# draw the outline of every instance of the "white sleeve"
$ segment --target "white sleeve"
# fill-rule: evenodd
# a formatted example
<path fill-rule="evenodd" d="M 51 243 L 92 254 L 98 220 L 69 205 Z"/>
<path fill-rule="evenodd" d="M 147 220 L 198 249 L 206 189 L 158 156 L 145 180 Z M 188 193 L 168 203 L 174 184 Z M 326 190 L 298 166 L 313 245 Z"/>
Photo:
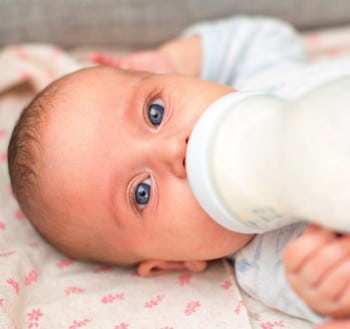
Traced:
<path fill-rule="evenodd" d="M 283 71 L 284 67 L 305 64 L 305 55 L 301 39 L 294 29 L 288 24 L 276 19 L 260 17 L 249 18 L 244 16 L 237 16 L 232 18 L 211 22 L 206 22 L 195 25 L 185 31 L 183 35 L 199 35 L 202 40 L 202 55 L 201 78 L 223 83 L 241 89 L 252 84 L 258 77 L 263 77 L 267 72 L 270 77 L 273 71 L 278 70 L 279 72 Z M 261 78 L 262 86 L 264 86 L 263 78 Z M 266 81 L 265 85 L 270 83 Z"/>
<path fill-rule="evenodd" d="M 302 224 L 293 224 L 280 229 L 256 236 L 251 243 L 235 254 L 235 270 L 238 283 L 247 293 L 271 307 L 291 315 L 308 320 L 315 323 L 323 322 L 326 318 L 321 316 L 308 307 L 304 301 L 298 296 L 290 286 L 287 280 L 282 261 L 281 254 L 283 249 L 287 242 L 301 234 L 306 225 Z"/>

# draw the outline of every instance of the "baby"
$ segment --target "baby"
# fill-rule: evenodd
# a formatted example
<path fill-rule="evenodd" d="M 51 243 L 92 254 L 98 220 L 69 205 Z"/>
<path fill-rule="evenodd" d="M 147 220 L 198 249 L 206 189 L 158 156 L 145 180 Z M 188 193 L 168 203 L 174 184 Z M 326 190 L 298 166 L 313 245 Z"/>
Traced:
<path fill-rule="evenodd" d="M 249 88 L 270 91 L 284 81 L 287 73 L 304 70 L 303 53 L 298 37 L 290 27 L 278 21 L 260 18 L 252 19 L 241 17 L 197 26 L 186 32 L 186 37 L 166 44 L 158 50 L 136 54 L 121 60 L 99 55 L 94 58 L 98 62 L 124 68 L 151 70 L 159 70 L 162 74 L 103 66 L 87 68 L 63 77 L 47 87 L 24 110 L 13 132 L 8 153 L 10 176 L 14 192 L 24 212 L 36 228 L 50 243 L 74 258 L 125 265 L 137 264 L 138 274 L 146 276 L 176 270 L 203 271 L 209 260 L 220 258 L 249 247 L 257 239 L 252 235 L 229 231 L 219 225 L 204 212 L 193 196 L 186 177 L 186 146 L 194 124 L 209 104 L 227 94 L 235 91 L 234 86 L 244 90 Z M 350 315 L 349 239 L 321 229 L 312 227 L 284 252 L 289 285 L 316 311 L 324 315 L 342 318 Z M 339 282 L 336 292 L 326 289 Z M 292 311 L 291 314 L 301 316 L 305 314 Z M 335 261 L 331 260 L 331 255 L 338 255 Z M 337 271 L 329 271 L 336 266 Z"/>

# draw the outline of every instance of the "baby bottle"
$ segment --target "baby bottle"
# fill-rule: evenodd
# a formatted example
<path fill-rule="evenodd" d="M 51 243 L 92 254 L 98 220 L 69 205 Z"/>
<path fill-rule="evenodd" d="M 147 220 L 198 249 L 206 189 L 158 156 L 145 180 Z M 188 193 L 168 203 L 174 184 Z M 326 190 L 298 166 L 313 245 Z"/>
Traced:
<path fill-rule="evenodd" d="M 190 185 L 196 198 L 207 213 L 220 224 L 228 229 L 243 233 L 262 233 L 298 221 L 309 221 L 342 232 L 350 232 L 350 77 L 336 80 L 316 88 L 299 99 L 291 102 L 270 95 L 258 93 L 234 92 L 219 99 L 209 106 L 197 122 L 190 137 L 186 158 L 186 169 Z"/>

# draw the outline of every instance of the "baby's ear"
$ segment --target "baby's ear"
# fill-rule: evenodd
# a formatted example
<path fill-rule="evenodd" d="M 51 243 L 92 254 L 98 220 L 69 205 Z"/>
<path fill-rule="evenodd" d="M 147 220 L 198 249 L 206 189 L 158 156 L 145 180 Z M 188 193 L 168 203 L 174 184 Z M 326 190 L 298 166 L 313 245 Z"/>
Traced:
<path fill-rule="evenodd" d="M 149 261 L 144 261 L 139 264 L 137 268 L 137 272 L 140 276 L 147 277 L 159 275 L 177 271 L 181 271 L 186 270 L 193 272 L 200 272 L 205 270 L 207 266 L 207 261 L 199 261 L 195 260 L 191 261 L 170 261 L 154 260 Z"/>

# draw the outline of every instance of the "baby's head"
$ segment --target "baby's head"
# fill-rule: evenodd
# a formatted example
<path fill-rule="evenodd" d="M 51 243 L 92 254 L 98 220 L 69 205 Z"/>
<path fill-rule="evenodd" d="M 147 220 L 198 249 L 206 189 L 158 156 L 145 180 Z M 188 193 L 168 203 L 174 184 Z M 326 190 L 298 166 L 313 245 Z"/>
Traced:
<path fill-rule="evenodd" d="M 161 269 L 186 267 L 193 270 L 200 270 L 207 260 L 222 257 L 240 248 L 250 240 L 251 236 L 231 232 L 216 224 L 202 209 L 194 198 L 187 181 L 185 166 L 185 157 L 187 142 L 194 124 L 205 108 L 216 99 L 232 91 L 228 86 L 176 75 L 157 75 L 145 72 L 123 71 L 105 67 L 95 67 L 82 70 L 66 76 L 50 85 L 33 100 L 22 114 L 14 130 L 9 147 L 9 171 L 14 192 L 24 212 L 39 232 L 56 247 L 74 258 L 129 265 L 138 263 L 140 273 L 146 275 Z"/>

